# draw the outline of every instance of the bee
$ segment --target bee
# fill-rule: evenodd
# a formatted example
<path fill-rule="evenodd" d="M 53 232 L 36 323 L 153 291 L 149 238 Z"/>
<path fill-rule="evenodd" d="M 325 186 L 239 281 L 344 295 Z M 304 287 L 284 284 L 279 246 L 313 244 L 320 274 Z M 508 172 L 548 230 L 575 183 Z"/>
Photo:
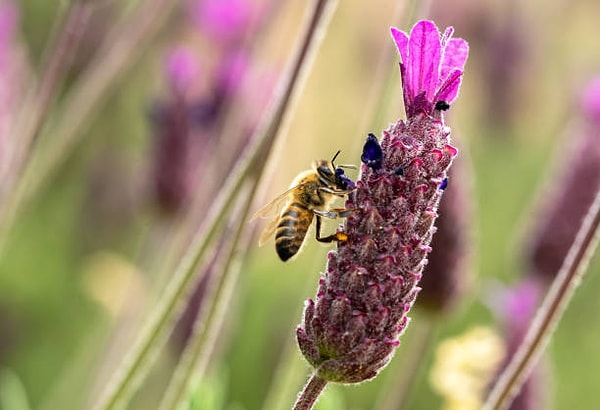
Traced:
<path fill-rule="evenodd" d="M 261 247 L 275 232 L 275 245 L 276 251 L 282 261 L 286 261 L 299 252 L 312 221 L 316 218 L 316 239 L 320 242 L 329 243 L 335 240 L 340 241 L 347 240 L 347 236 L 341 232 L 337 232 L 332 235 L 321 237 L 321 218 L 325 217 L 334 219 L 350 215 L 353 211 L 341 208 L 329 209 L 329 205 L 337 197 L 343 197 L 355 189 L 355 185 L 344 173 L 343 168 L 357 168 L 351 165 L 340 165 L 336 167 L 334 162 L 341 151 L 337 151 L 331 161 L 323 160 L 314 161 L 312 168 L 299 174 L 292 183 L 290 188 L 260 209 L 253 215 L 252 219 L 268 216 L 275 209 L 279 209 L 281 205 L 285 204 L 279 214 L 265 229 L 258 240 Z"/>

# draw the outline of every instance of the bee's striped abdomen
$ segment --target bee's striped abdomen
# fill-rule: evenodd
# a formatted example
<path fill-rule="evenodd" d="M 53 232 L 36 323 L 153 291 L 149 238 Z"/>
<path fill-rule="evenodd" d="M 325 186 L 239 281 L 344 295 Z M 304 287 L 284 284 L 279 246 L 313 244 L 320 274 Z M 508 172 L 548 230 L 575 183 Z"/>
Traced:
<path fill-rule="evenodd" d="M 282 261 L 286 261 L 296 254 L 299 250 L 303 242 L 313 218 L 313 214 L 306 206 L 299 202 L 292 202 L 283 212 L 280 218 L 276 231 L 275 240 L 276 250 Z"/>

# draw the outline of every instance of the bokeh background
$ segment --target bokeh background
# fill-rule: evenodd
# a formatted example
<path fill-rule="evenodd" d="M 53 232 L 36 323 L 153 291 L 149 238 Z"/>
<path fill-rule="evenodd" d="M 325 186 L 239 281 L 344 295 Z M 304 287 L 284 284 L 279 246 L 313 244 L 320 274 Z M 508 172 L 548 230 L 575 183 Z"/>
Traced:
<path fill-rule="evenodd" d="M 231 20 L 246 30 L 238 39 L 224 40 L 231 32 L 210 31 L 197 0 L 182 5 L 109 90 L 57 168 L 21 207 L 4 241 L 0 262 L 0 396 L 6 409 L 48 408 L 53 409 L 86 408 L 116 368 L 163 289 L 177 253 L 171 247 L 194 232 L 261 115 L 298 36 L 306 1 L 228 1 L 240 12 Z M 253 210 L 285 190 L 294 176 L 317 158 L 328 159 L 341 149 L 340 162 L 358 164 L 363 141 L 369 131 L 377 134 L 403 115 L 397 56 L 388 31 L 391 25 L 408 31 L 419 17 L 433 18 L 440 28 L 451 25 L 471 46 L 461 93 L 446 118 L 467 169 L 465 182 L 470 188 L 472 256 L 463 280 L 470 284 L 457 305 L 436 322 L 435 340 L 460 334 L 477 325 L 496 326 L 497 319 L 490 307 L 490 294 L 502 286 L 511 286 L 527 274 L 527 246 L 532 228 L 544 220 L 538 208 L 546 200 L 571 139 L 578 136 L 585 121 L 579 98 L 591 79 L 600 73 L 600 46 L 597 35 L 600 3 L 595 0 L 509 1 L 444 0 L 426 3 L 379 0 L 368 2 L 339 2 L 306 83 L 279 138 Z M 295 346 L 294 329 L 301 319 L 304 300 L 313 297 L 328 248 L 308 239 L 300 256 L 285 264 L 278 260 L 272 245 L 250 246 L 203 382 L 198 386 L 193 405 L 199 409 L 289 408 L 310 371 Z M 600 309 L 600 262 L 596 256 L 552 340 L 545 358 L 549 409 L 594 408 L 600 405 L 600 324 L 596 314 Z M 47 59 L 48 45 L 69 3 L 40 0 L 0 1 L 13 15 L 1 16 L 0 89 L 2 130 L 9 130 L 17 108 Z M 429 319 L 417 307 L 393 362 L 373 381 L 357 386 L 330 386 L 318 405 L 320 409 L 372 409 L 394 386 L 392 381 L 420 340 L 416 336 Z M 96 50 L 108 30 L 143 1 L 96 1 L 81 44 L 46 117 L 47 124 L 55 120 L 55 109 L 83 77 Z M 185 322 L 180 337 L 173 338 L 130 408 L 153 408 L 185 337 Z M 437 341 L 431 340 L 405 409 L 443 408 L 443 398 L 431 389 L 428 375 Z M 243 61 L 227 73 L 227 101 L 218 105 L 213 100 L 221 64 L 232 55 Z M 182 111 L 187 125 L 184 155 L 165 140 L 182 130 L 173 113 Z M 0 135 L 0 150 L 10 151 L 11 135 Z M 186 166 L 169 174 L 177 161 L 169 158 L 184 158 Z M 210 107 L 221 111 L 211 117 Z M 257 234 L 265 223 L 257 222 Z"/>

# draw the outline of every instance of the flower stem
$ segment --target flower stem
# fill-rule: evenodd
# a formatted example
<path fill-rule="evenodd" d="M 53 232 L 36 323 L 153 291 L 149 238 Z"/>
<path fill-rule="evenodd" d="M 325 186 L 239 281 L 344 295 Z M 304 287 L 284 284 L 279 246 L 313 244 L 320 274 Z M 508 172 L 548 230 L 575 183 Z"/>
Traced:
<path fill-rule="evenodd" d="M 56 95 L 67 73 L 69 66 L 82 38 L 92 12 L 93 5 L 87 2 L 75 1 L 71 6 L 64 17 L 59 19 L 53 44 L 47 47 L 47 52 L 44 57 L 45 63 L 39 80 L 30 88 L 26 98 L 20 109 L 13 137 L 18 143 L 17 152 L 14 153 L 12 168 L 4 183 L 7 191 L 13 187 L 14 182 L 18 179 L 28 155 L 29 150 L 40 130 L 49 107 Z"/>
<path fill-rule="evenodd" d="M 298 93 L 320 39 L 320 35 L 336 2 L 329 0 L 316 0 L 306 20 L 305 29 L 291 62 L 278 87 L 277 92 L 255 134 L 227 179 L 207 213 L 202 226 L 194 237 L 176 269 L 162 299 L 151 313 L 147 327 L 131 351 L 129 356 L 116 371 L 115 376 L 109 384 L 95 409 L 114 409 L 124 405 L 129 399 L 137 383 L 144 375 L 157 350 L 165 340 L 166 335 L 173 325 L 181 304 L 192 285 L 201 279 L 196 273 L 196 269 L 222 221 L 249 173 L 261 169 L 272 147 L 293 97 Z"/>
<path fill-rule="evenodd" d="M 328 382 L 315 374 L 314 373 L 311 377 L 309 381 L 303 389 L 294 405 L 293 410 L 311 410 Z"/>
<path fill-rule="evenodd" d="M 220 250 L 212 269 L 212 277 L 199 312 L 193 326 L 193 333 L 188 341 L 159 407 L 165 410 L 176 409 L 189 398 L 191 388 L 196 385 L 203 375 L 214 347 L 214 343 L 223 324 L 223 319 L 231 302 L 239 271 L 241 267 L 239 261 L 247 249 L 251 238 L 250 231 L 245 224 L 240 224 L 238 220 L 242 215 L 247 215 L 250 205 L 250 196 L 257 186 L 255 181 L 238 196 L 237 205 L 232 213 L 230 225 L 226 230 L 234 231 L 219 238 L 225 249 Z"/>
<path fill-rule="evenodd" d="M 597 246 L 600 232 L 600 190 L 596 196 L 585 218 L 556 278 L 553 282 L 525 337 L 523 342 L 494 385 L 489 394 L 483 408 L 487 410 L 502 410 L 507 408 L 522 386 L 547 345 L 565 309 L 572 297 L 576 287 L 581 281 L 590 260 Z"/>

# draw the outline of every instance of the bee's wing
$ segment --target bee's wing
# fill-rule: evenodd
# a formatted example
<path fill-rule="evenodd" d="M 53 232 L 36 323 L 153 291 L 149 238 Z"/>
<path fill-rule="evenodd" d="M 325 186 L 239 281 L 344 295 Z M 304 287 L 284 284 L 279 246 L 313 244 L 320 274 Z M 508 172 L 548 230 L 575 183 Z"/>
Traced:
<path fill-rule="evenodd" d="M 291 192 L 296 189 L 300 185 L 296 185 L 275 198 L 271 201 L 266 204 L 254 213 L 250 220 L 252 221 L 258 218 L 270 218 L 274 216 L 277 217 L 280 209 L 283 204 L 288 198 Z"/>
<path fill-rule="evenodd" d="M 261 234 L 259 238 L 259 247 L 265 244 L 274 234 L 279 221 L 279 213 L 281 208 L 288 198 L 292 191 L 298 188 L 302 184 L 300 184 L 290 188 L 256 211 L 249 221 L 259 218 L 272 218 L 271 222 L 266 227 Z"/>
<path fill-rule="evenodd" d="M 258 243 L 259 247 L 263 246 L 266 242 L 272 238 L 276 230 L 279 221 L 279 217 L 276 217 L 271 220 L 267 226 L 262 232 L 259 238 L 259 242 Z"/>

